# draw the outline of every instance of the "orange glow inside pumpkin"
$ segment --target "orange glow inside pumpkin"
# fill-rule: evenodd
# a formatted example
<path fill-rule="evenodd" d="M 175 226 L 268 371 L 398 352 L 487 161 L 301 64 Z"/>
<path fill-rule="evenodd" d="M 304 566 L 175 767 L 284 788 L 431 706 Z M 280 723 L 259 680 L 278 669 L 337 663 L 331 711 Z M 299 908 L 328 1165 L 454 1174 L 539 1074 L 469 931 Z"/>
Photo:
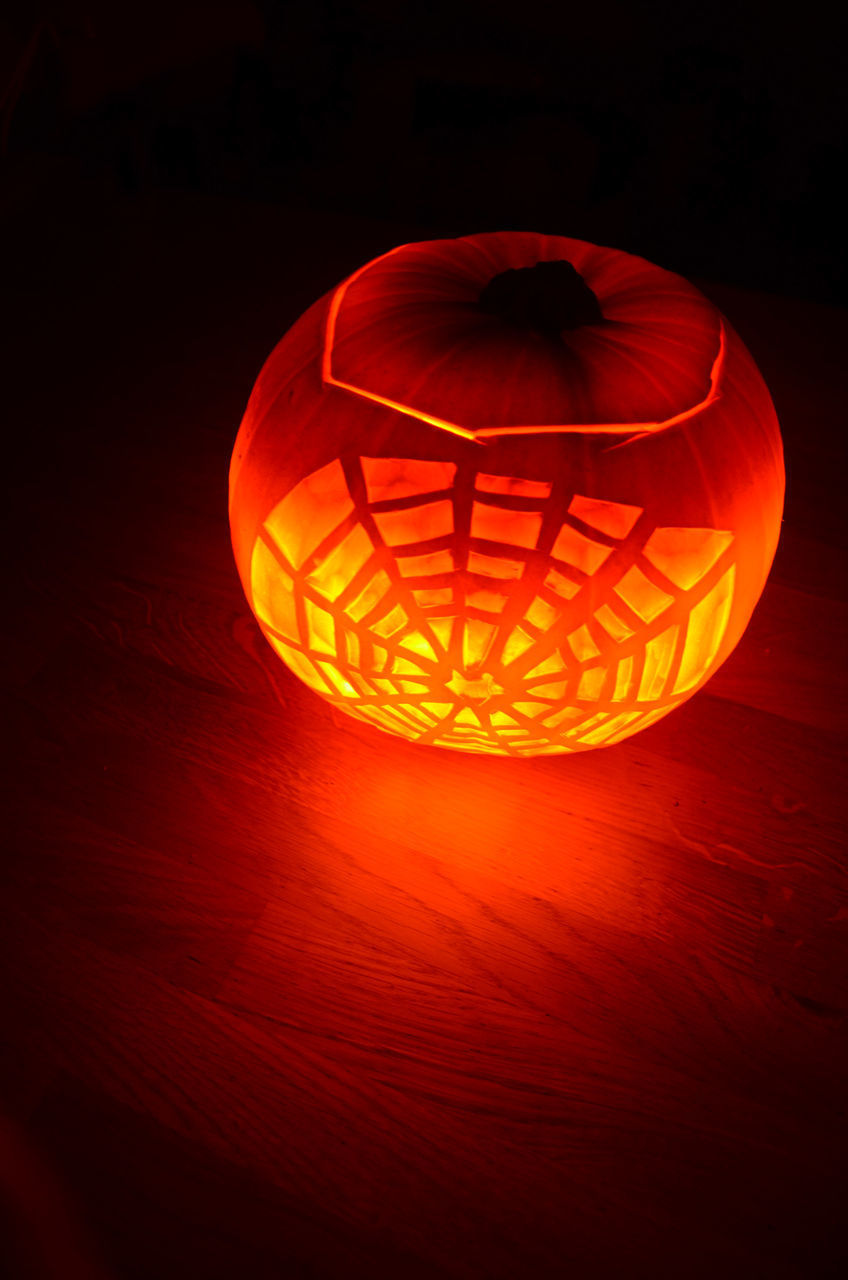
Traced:
<path fill-rule="evenodd" d="M 253 547 L 250 569 L 251 604 L 265 634 L 277 653 L 309 686 L 353 715 L 409 739 L 469 751 L 519 756 L 574 751 L 616 742 L 667 714 L 705 678 L 717 656 L 730 616 L 734 590 L 733 533 L 709 528 L 654 527 L 641 507 L 573 494 L 555 497 L 548 483 L 474 471 L 457 486 L 457 466 L 451 462 L 362 457 L 330 463 L 299 482 L 270 512 Z M 472 489 L 471 507 L 457 496 Z"/>

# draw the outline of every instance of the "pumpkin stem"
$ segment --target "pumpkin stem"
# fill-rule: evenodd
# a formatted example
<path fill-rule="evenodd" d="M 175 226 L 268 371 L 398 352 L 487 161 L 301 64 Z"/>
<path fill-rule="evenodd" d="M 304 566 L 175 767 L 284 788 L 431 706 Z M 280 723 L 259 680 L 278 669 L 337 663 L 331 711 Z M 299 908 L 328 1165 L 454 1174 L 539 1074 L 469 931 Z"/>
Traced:
<path fill-rule="evenodd" d="M 533 329 L 549 334 L 590 324 L 602 323 L 604 319 L 597 297 L 583 278 L 567 260 L 541 261 L 532 266 L 506 270 L 493 277 L 479 294 L 478 304 L 482 310 L 523 328 Z"/>

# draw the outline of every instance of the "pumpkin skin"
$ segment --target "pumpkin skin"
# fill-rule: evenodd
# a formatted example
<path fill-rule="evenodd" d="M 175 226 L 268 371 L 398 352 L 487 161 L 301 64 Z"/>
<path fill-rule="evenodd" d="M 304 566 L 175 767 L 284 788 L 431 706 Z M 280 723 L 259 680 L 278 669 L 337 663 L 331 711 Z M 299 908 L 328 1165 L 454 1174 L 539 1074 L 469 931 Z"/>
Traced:
<path fill-rule="evenodd" d="M 401 246 L 362 268 L 312 306 L 276 346 L 259 375 L 237 437 L 230 470 L 230 521 L 235 558 L 247 598 L 267 639 L 291 669 L 313 689 L 353 716 L 408 739 L 461 750 L 518 756 L 577 751 L 616 743 L 656 721 L 697 691 L 738 643 L 762 590 L 777 546 L 784 495 L 783 453 L 775 409 L 756 364 L 726 319 L 691 283 L 640 258 L 564 237 L 505 231 Z M 501 273 L 565 260 L 597 298 L 603 321 L 542 330 L 482 309 L 481 293 Z"/>

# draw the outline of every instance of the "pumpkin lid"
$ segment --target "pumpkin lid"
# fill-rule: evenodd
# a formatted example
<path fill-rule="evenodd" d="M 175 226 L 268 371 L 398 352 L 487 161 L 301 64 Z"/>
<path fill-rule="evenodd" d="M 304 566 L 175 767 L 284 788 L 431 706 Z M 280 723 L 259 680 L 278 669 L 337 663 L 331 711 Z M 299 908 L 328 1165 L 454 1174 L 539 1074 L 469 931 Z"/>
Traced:
<path fill-rule="evenodd" d="M 694 415 L 716 397 L 723 350 L 723 327 L 719 311 L 687 280 L 633 255 L 570 238 L 532 233 L 502 232 L 403 245 L 363 266 L 336 289 L 328 309 L 323 367 L 324 381 L 472 438 L 539 430 L 626 434 L 657 431 Z"/>

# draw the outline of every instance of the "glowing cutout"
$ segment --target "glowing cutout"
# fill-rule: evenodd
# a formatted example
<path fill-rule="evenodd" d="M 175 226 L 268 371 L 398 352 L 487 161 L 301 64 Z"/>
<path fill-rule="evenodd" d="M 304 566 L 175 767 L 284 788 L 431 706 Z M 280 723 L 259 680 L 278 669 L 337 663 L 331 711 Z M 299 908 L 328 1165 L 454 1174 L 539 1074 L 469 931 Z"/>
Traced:
<path fill-rule="evenodd" d="M 705 576 L 733 541 L 733 535 L 726 531 L 705 529 L 668 527 L 655 530 L 645 545 L 644 552 L 647 559 L 679 588 L 687 591 Z"/>
<path fill-rule="evenodd" d="M 601 625 L 614 639 L 621 641 L 627 639 L 634 633 L 631 628 L 618 617 L 608 604 L 604 603 L 595 612 L 595 617 Z"/>
<path fill-rule="evenodd" d="M 331 655 L 336 653 L 334 620 L 330 613 L 320 608 L 309 599 L 305 599 L 304 604 L 310 647 Z"/>
<path fill-rule="evenodd" d="M 612 738 L 619 730 L 641 718 L 642 713 L 638 712 L 620 713 L 605 721 L 580 738 L 582 742 L 597 745 Z"/>
<path fill-rule="evenodd" d="M 423 607 L 430 606 L 438 606 L 453 603 L 454 593 L 451 587 L 424 588 L 412 590 L 413 596 L 418 604 Z"/>
<path fill-rule="evenodd" d="M 452 488 L 456 471 L 453 463 L 400 459 L 374 458 L 360 458 L 370 503 L 399 499 Z"/>
<path fill-rule="evenodd" d="M 599 697 L 606 678 L 606 669 L 602 667 L 595 667 L 584 671 L 581 676 L 577 694 L 578 699 L 592 702 Z"/>
<path fill-rule="evenodd" d="M 351 683 L 343 678 L 340 672 L 332 664 L 316 659 L 316 666 L 329 684 L 333 691 L 337 691 L 344 696 L 357 696 L 357 691 Z"/>
<path fill-rule="evenodd" d="M 527 673 L 528 680 L 538 676 L 556 674 L 565 674 L 561 660 L 557 654 L 551 654 Z"/>
<path fill-rule="evenodd" d="M 530 548 L 535 547 L 541 525 L 542 516 L 536 513 L 517 511 L 489 505 L 475 501 L 472 508 L 471 529 L 471 537 Z"/>
<path fill-rule="evenodd" d="M 365 585 L 355 600 L 347 606 L 346 613 L 359 622 L 378 605 L 383 598 L 391 590 L 391 582 L 384 570 L 379 570 Z"/>
<path fill-rule="evenodd" d="M 407 616 L 401 605 L 397 604 L 389 613 L 372 624 L 371 629 L 382 637 L 389 637 L 404 627 L 408 621 Z"/>
<path fill-rule="evenodd" d="M 453 530 L 453 504 L 449 501 L 444 500 L 419 506 L 391 511 L 375 512 L 373 517 L 381 535 L 389 545 L 411 544 L 450 534 Z"/>
<path fill-rule="evenodd" d="M 429 552 L 425 554 L 412 554 L 408 555 L 401 551 L 397 552 L 397 563 L 400 573 L 405 577 L 434 576 L 454 572 L 454 563 L 451 551 L 446 549 Z"/>
<path fill-rule="evenodd" d="M 548 573 L 545 579 L 545 585 L 562 597 L 566 599 L 571 599 L 579 592 L 580 588 L 578 584 L 567 578 L 556 569 L 552 568 Z"/>
<path fill-rule="evenodd" d="M 530 606 L 525 616 L 530 623 L 542 630 L 547 629 L 555 620 L 558 615 L 558 611 L 540 597 L 536 596 Z"/>
<path fill-rule="evenodd" d="M 469 607 L 492 613 L 500 613 L 507 599 L 506 595 L 492 590 L 472 590 L 467 593 L 466 601 Z"/>
<path fill-rule="evenodd" d="M 582 625 L 568 636 L 568 643 L 577 661 L 582 662 L 596 658 L 601 653 L 586 625 Z"/>
<path fill-rule="evenodd" d="M 265 526 L 271 537 L 294 569 L 298 569 L 327 536 L 354 510 L 340 462 L 334 461 L 303 481 L 280 502 L 266 519 Z"/>
<path fill-rule="evenodd" d="M 560 700 L 566 696 L 567 682 L 563 680 L 555 682 L 534 685 L 532 690 L 537 696 L 555 700 Z"/>
<path fill-rule="evenodd" d="M 524 570 L 524 562 L 497 556 L 487 555 L 471 549 L 468 555 L 468 568 L 470 572 L 501 579 L 508 579 L 513 580 L 521 577 Z"/>
<path fill-rule="evenodd" d="M 619 662 L 616 674 L 616 681 L 612 696 L 612 701 L 622 701 L 628 694 L 632 680 L 634 660 L 631 654 Z"/>
<path fill-rule="evenodd" d="M 569 513 L 588 525 L 616 539 L 625 539 L 643 510 L 639 507 L 604 501 L 575 495 L 568 508 Z"/>
<path fill-rule="evenodd" d="M 733 595 L 735 576 L 735 567 L 731 567 L 703 600 L 692 609 L 689 619 L 684 650 L 674 690 L 676 694 L 693 688 L 713 663 L 727 627 Z"/>
<path fill-rule="evenodd" d="M 644 666 L 637 697 L 639 701 L 654 701 L 662 695 L 674 656 L 679 627 L 674 625 L 647 642 Z"/>
<path fill-rule="evenodd" d="M 497 629 L 495 625 L 475 619 L 469 619 L 465 621 L 463 636 L 463 661 L 466 667 L 473 667 L 483 662 L 490 647 Z"/>
<path fill-rule="evenodd" d="M 478 473 L 475 482 L 475 486 L 478 490 L 490 493 L 538 498 L 548 498 L 552 487 L 549 482 L 542 482 L 502 476 L 490 475 Z"/>
<path fill-rule="evenodd" d="M 361 525 L 357 524 L 350 531 L 309 574 L 308 581 L 323 595 L 332 601 L 336 600 L 371 556 L 374 550 L 370 539 Z"/>
<path fill-rule="evenodd" d="M 421 667 L 411 661 L 407 658 L 402 656 L 398 656 L 394 658 L 393 669 L 396 673 L 400 674 L 417 675 L 419 676 L 423 673 Z"/>
<path fill-rule="evenodd" d="M 298 639 L 298 628 L 295 598 L 293 592 L 293 580 L 283 568 L 263 539 L 259 537 L 254 547 L 251 567 L 254 595 L 254 605 L 257 616 L 260 621 L 294 642 Z"/>
<path fill-rule="evenodd" d="M 510 663 L 533 647 L 535 642 L 532 636 L 517 626 L 511 633 L 504 648 L 504 663 Z"/>
<path fill-rule="evenodd" d="M 545 717 L 545 724 L 552 728 L 565 725 L 569 721 L 575 721 L 580 720 L 585 717 L 585 708 L 573 706 L 566 706 Z"/>
<path fill-rule="evenodd" d="M 438 659 L 436 653 L 429 641 L 424 636 L 417 632 L 412 632 L 400 641 L 402 647 L 431 660 L 435 662 Z"/>
<path fill-rule="evenodd" d="M 325 687 L 313 663 L 304 655 L 292 647 L 281 643 L 275 636 L 269 636 L 270 642 L 279 655 L 294 672 L 310 687 L 320 693 L 325 693 Z"/>
<path fill-rule="evenodd" d="M 732 549 L 732 535 L 722 530 L 657 528 L 638 541 L 623 572 L 610 578 L 606 561 L 614 548 L 594 541 L 564 521 L 548 555 L 537 548 L 546 498 L 541 483 L 477 474 L 474 482 L 494 500 L 473 503 L 469 537 L 521 548 L 527 559 L 483 551 L 454 527 L 452 498 L 422 499 L 446 489 L 455 477 L 455 464 L 428 461 L 420 474 L 416 460 L 361 459 L 367 490 L 366 506 L 355 504 L 340 464 L 331 464 L 301 483 L 275 507 L 254 545 L 250 570 L 254 612 L 276 652 L 308 686 L 357 715 L 402 736 L 478 751 L 521 755 L 579 750 L 623 737 L 658 718 L 706 677 L 720 650 L 730 617 L 735 569 L 731 564 L 718 581 L 707 576 Z M 635 506 L 578 497 L 571 497 L 570 514 L 609 539 L 624 539 L 645 513 Z M 595 618 L 580 622 L 581 586 L 567 572 L 589 582 L 603 568 L 591 590 Z M 538 512 L 497 506 L 498 496 L 538 500 Z M 648 562 L 669 586 L 663 591 L 634 561 Z M 389 548 L 374 545 L 367 531 L 372 518 Z M 515 625 L 514 593 L 521 592 L 525 625 Z M 670 624 L 662 616 L 676 602 L 685 607 Z M 426 545 L 437 536 L 449 544 L 432 551 Z"/>
<path fill-rule="evenodd" d="M 633 565 L 623 576 L 615 588 L 617 594 L 644 622 L 650 622 L 668 607 L 674 599 L 650 581 L 638 567 Z"/>
<path fill-rule="evenodd" d="M 563 525 L 557 537 L 551 552 L 553 556 L 591 576 L 598 570 L 611 553 L 610 548 L 594 542 L 577 530 L 568 525 Z"/>
<path fill-rule="evenodd" d="M 445 652 L 449 650 L 451 642 L 453 627 L 453 618 L 435 618 L 430 620 L 430 627 Z"/>

